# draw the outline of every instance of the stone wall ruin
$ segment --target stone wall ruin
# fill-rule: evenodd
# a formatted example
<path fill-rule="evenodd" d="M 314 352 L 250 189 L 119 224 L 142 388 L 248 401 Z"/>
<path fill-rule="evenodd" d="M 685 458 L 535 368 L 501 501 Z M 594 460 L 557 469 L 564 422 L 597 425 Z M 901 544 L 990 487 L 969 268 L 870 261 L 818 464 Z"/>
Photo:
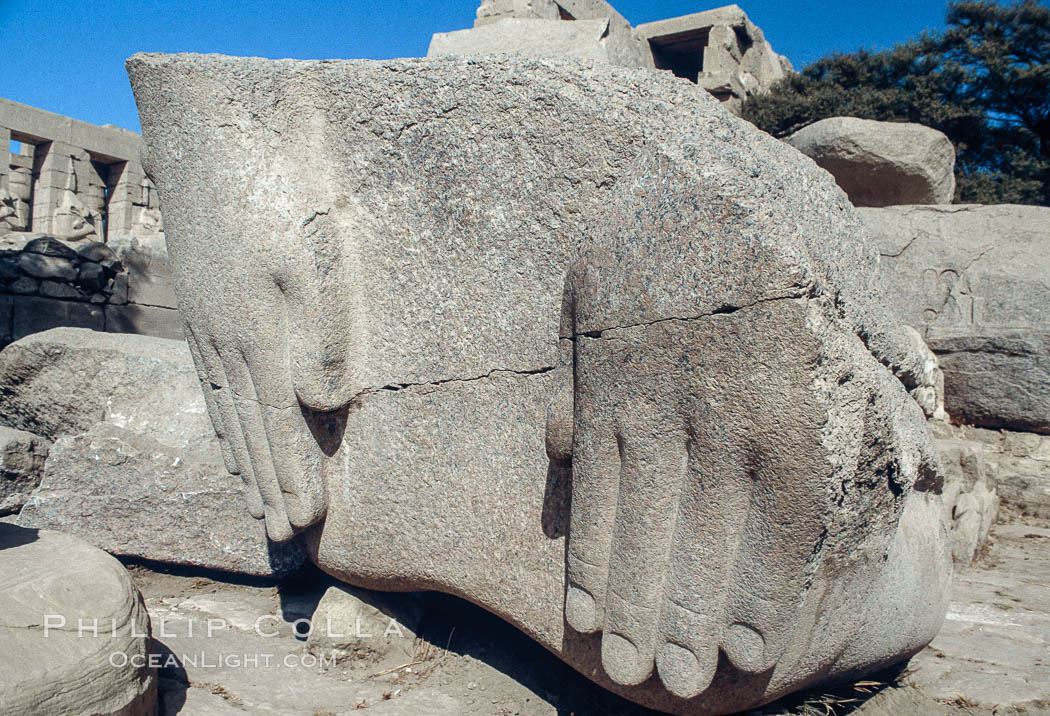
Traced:
<path fill-rule="evenodd" d="M 775 53 L 760 30 L 736 4 L 679 17 L 642 24 L 635 28 L 605 0 L 482 0 L 473 29 L 434 34 L 427 57 L 447 55 L 480 55 L 512 52 L 542 57 L 569 57 L 621 66 L 665 70 L 701 86 L 736 113 L 745 98 L 762 92 L 793 70 L 788 59 Z"/>
<path fill-rule="evenodd" d="M 181 337 L 181 327 L 169 281 L 162 223 L 155 187 L 144 174 L 139 158 L 140 137 L 135 133 L 109 125 L 97 126 L 0 98 L 0 276 L 0 347 L 30 334 L 64 325 L 123 333 L 139 333 L 164 337 Z"/>

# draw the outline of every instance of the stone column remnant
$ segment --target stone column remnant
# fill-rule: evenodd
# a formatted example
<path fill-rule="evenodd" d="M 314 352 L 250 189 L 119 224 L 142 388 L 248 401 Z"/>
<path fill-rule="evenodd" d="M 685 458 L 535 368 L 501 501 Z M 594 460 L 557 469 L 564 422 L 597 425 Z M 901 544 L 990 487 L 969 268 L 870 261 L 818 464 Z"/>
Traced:
<path fill-rule="evenodd" d="M 11 133 L 8 128 L 0 126 L 0 191 L 5 191 L 9 189 L 9 180 L 11 160 L 10 146 L 11 138 Z"/>
<path fill-rule="evenodd" d="M 470 599 L 513 623 L 589 678 L 639 703 L 677 714 L 724 714 L 759 705 L 797 689 L 855 676 L 907 658 L 928 643 L 944 620 L 951 563 L 939 465 L 903 367 L 915 364 L 909 337 L 898 324 L 883 324 L 874 246 L 833 179 L 792 149 L 728 114 L 713 98 L 666 74 L 549 60 L 489 59 L 311 62 L 188 55 L 137 55 L 127 62 L 144 129 L 144 166 L 163 200 L 174 283 L 206 401 L 229 470 L 244 480 L 249 510 L 279 542 L 301 533 L 311 557 L 323 570 L 357 586 L 385 590 L 436 589 Z"/>

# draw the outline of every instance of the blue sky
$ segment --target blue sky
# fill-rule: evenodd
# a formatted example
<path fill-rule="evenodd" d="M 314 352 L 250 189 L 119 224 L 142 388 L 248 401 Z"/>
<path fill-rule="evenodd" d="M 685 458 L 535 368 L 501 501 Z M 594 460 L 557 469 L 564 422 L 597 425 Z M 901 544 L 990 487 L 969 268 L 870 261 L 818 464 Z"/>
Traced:
<path fill-rule="evenodd" d="M 0 96 L 98 124 L 109 123 L 139 131 L 138 117 L 123 66 L 124 59 L 137 51 L 210 52 L 278 58 L 383 58 L 424 56 L 432 33 L 471 27 L 479 0 L 389 0 L 385 3 L 356 0 L 251 2 L 247 0 L 0 0 Z M 848 51 L 863 47 L 887 47 L 927 30 L 942 27 L 946 0 L 811 0 L 804 2 L 777 0 L 737 0 L 740 5 L 763 30 L 775 49 L 799 67 L 833 51 Z M 634 24 L 701 11 L 726 3 L 718 0 L 612 0 L 615 7 Z"/>

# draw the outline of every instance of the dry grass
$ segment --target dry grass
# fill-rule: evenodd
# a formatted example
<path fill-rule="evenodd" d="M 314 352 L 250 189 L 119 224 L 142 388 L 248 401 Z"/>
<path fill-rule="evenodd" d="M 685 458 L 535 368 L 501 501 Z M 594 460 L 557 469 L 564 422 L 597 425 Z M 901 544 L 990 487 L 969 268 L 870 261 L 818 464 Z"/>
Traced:
<path fill-rule="evenodd" d="M 898 685 L 907 672 L 902 670 L 881 673 L 870 679 L 849 683 L 833 689 L 818 691 L 804 691 L 787 697 L 764 707 L 746 712 L 750 716 L 845 716 L 884 689 Z"/>

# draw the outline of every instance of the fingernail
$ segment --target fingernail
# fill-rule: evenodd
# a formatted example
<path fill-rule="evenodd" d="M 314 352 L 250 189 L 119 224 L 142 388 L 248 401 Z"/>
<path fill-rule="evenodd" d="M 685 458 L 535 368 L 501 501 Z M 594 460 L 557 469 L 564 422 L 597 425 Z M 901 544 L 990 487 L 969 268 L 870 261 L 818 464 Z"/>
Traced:
<path fill-rule="evenodd" d="M 294 526 L 305 526 L 308 521 L 308 518 L 303 507 L 303 504 L 299 496 L 288 492 L 282 492 L 285 503 L 286 512 L 289 522 Z"/>
<path fill-rule="evenodd" d="M 276 511 L 268 506 L 265 509 L 264 514 L 266 529 L 269 539 L 275 542 L 283 542 L 292 539 L 294 532 L 283 512 Z"/>
<path fill-rule="evenodd" d="M 257 519 L 265 519 L 265 509 L 260 495 L 254 485 L 245 485 L 243 491 L 248 511 L 252 518 Z"/>
<path fill-rule="evenodd" d="M 613 681 L 622 685 L 631 686 L 640 684 L 648 678 L 652 670 L 652 663 L 644 664 L 638 649 L 632 642 L 620 635 L 612 633 L 606 633 L 602 640 L 602 661 L 604 669 Z"/>
<path fill-rule="evenodd" d="M 657 668 L 663 684 L 673 694 L 684 699 L 690 699 L 702 692 L 710 685 L 714 675 L 715 668 L 703 669 L 696 655 L 690 650 L 675 643 L 665 643 L 657 658 Z"/>
<path fill-rule="evenodd" d="M 733 624 L 727 629 L 723 647 L 727 657 L 739 670 L 749 673 L 757 673 L 767 670 L 764 663 L 765 643 L 762 634 L 749 625 L 737 622 Z"/>
<path fill-rule="evenodd" d="M 598 630 L 599 624 L 595 600 L 588 592 L 572 584 L 566 593 L 566 619 L 572 628 L 581 633 L 592 633 Z"/>

